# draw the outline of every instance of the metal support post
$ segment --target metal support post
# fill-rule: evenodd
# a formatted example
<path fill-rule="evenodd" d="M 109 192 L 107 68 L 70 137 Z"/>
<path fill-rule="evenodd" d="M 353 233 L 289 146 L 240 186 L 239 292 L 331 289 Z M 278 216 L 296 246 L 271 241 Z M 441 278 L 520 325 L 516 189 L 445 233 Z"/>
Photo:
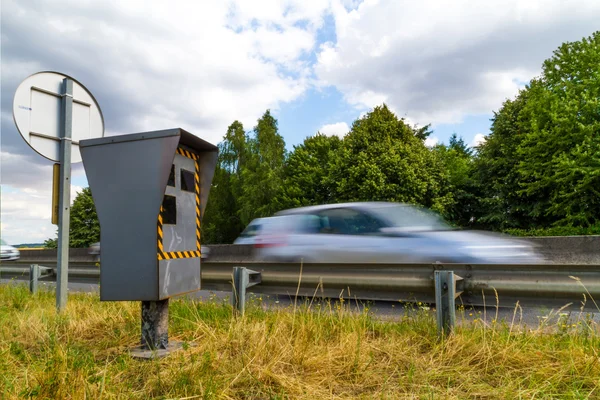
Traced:
<path fill-rule="evenodd" d="M 233 284 L 232 303 L 234 311 L 237 311 L 240 315 L 244 314 L 245 310 L 246 290 L 247 276 L 248 275 L 244 274 L 245 268 L 243 267 L 233 267 Z"/>
<path fill-rule="evenodd" d="M 169 313 L 168 307 L 169 299 L 158 301 L 142 301 L 141 348 L 148 350 L 153 350 L 168 349 L 168 325 Z"/>
<path fill-rule="evenodd" d="M 233 267 L 233 284 L 232 303 L 234 310 L 238 312 L 241 316 L 245 313 L 246 292 L 247 288 L 261 283 L 261 273 L 242 267 Z"/>
<path fill-rule="evenodd" d="M 38 281 L 40 274 L 40 270 L 39 265 L 35 264 L 31 265 L 30 266 L 29 276 L 30 282 L 30 292 L 33 294 L 37 293 L 38 289 Z"/>
<path fill-rule="evenodd" d="M 67 301 L 68 281 L 69 243 L 70 219 L 71 160 L 72 119 L 73 105 L 73 80 L 66 78 L 63 81 L 61 131 L 59 159 L 60 157 L 60 184 L 59 207 L 58 234 L 57 275 L 57 281 L 56 304 L 58 311 L 62 311 L 66 306 Z"/>
<path fill-rule="evenodd" d="M 457 296 L 456 291 L 456 278 L 463 279 L 459 277 L 456 277 L 452 271 L 435 271 L 434 274 L 437 321 L 438 335 L 441 336 L 450 334 L 454 328 L 456 319 L 455 308 L 455 300 Z"/>

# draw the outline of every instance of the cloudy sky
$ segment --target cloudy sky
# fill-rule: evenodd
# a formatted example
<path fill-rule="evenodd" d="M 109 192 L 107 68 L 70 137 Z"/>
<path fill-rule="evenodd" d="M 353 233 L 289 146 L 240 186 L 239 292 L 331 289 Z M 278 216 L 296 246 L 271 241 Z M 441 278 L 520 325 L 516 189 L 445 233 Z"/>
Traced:
<path fill-rule="evenodd" d="M 94 94 L 104 113 L 106 136 L 175 127 L 182 127 L 216 144 L 220 141 L 228 125 L 237 118 L 249 130 L 268 107 L 275 114 L 289 150 L 317 131 L 330 135 L 343 135 L 358 116 L 384 101 L 400 116 L 418 125 L 432 124 L 435 132 L 427 143 L 446 142 L 454 131 L 471 144 L 489 132 L 489 119 L 505 98 L 513 97 L 521 86 L 540 73 L 541 64 L 561 42 L 577 40 L 600 28 L 600 1 L 596 0 L 456 0 L 452 2 L 441 0 L 408 1 L 398 0 L 314 0 L 254 1 L 232 0 L 179 1 L 1 0 L 1 235 L 9 243 L 40 242 L 56 233 L 50 222 L 51 162 L 31 151 L 15 129 L 12 117 L 12 100 L 16 87 L 26 76 L 42 70 L 56 70 L 75 77 Z M 80 163 L 73 168 L 73 195 L 88 183 Z"/>

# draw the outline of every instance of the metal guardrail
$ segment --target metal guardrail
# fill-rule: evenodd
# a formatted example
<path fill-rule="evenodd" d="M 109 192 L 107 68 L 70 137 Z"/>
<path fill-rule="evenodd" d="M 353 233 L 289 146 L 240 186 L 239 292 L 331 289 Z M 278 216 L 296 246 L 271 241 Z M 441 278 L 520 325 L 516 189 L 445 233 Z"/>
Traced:
<path fill-rule="evenodd" d="M 583 301 L 587 309 L 597 309 L 592 299 L 600 303 L 600 265 L 559 265 L 553 264 L 535 265 L 525 264 L 521 265 L 413 264 L 313 264 L 250 262 L 202 262 L 202 290 L 232 291 L 232 268 L 242 266 L 261 273 L 261 283 L 247 289 L 251 292 L 283 296 L 310 296 L 367 300 L 435 302 L 434 271 L 452 271 L 462 278 L 462 292 L 456 304 L 473 305 L 494 305 L 498 302 L 501 307 L 514 307 L 517 301 L 522 305 L 542 305 L 550 307 L 562 306 L 569 303 L 580 306 Z M 99 264 L 94 262 L 75 262 L 69 266 L 69 280 L 73 282 L 98 283 L 100 271 Z M 1 263 L 0 270 L 0 279 L 28 279 L 30 262 L 19 261 Z M 54 273 L 40 280 L 55 280 L 56 264 L 38 262 L 42 266 L 54 268 Z"/>
<path fill-rule="evenodd" d="M 11 279 L 30 279 L 30 273 L 31 267 L 35 265 L 41 267 L 39 271 L 38 278 L 39 282 L 55 282 L 57 273 L 56 261 L 52 262 L 42 262 L 34 263 L 26 261 L 9 261 L 0 263 L 0 279 L 4 280 Z M 96 262 L 82 262 L 78 263 L 70 263 L 69 268 L 69 282 L 92 283 L 98 283 L 100 275 L 99 266 Z"/>
<path fill-rule="evenodd" d="M 571 264 L 578 265 L 585 264 L 596 265 L 600 264 L 600 235 L 588 235 L 590 236 L 552 237 L 525 237 L 519 238 L 533 244 L 543 257 L 557 264 Z M 207 246 L 209 250 L 209 261 L 235 261 L 244 262 L 254 259 L 254 249 L 252 245 L 212 244 Z M 56 261 L 57 255 L 56 249 L 22 249 L 21 254 L 22 260 L 40 264 L 47 261 Z M 95 261 L 96 257 L 86 248 L 71 248 L 68 260 L 75 262 Z"/>
<path fill-rule="evenodd" d="M 497 296 L 500 306 L 513 307 L 517 301 L 523 305 L 563 306 L 568 303 L 580 304 L 587 297 L 586 307 L 596 309 L 590 298 L 600 299 L 600 265 L 499 265 L 433 264 L 303 264 L 275 264 L 256 262 L 240 263 L 203 263 L 202 280 L 204 288 L 230 290 L 231 271 L 234 266 L 243 266 L 262 273 L 262 283 L 248 290 L 261 293 L 295 296 L 296 292 L 304 296 L 344 297 L 353 299 L 397 301 L 419 301 L 427 303 L 435 303 L 434 271 L 452 271 L 463 279 L 461 283 L 463 292 L 456 303 L 468 305 L 495 305 Z"/>

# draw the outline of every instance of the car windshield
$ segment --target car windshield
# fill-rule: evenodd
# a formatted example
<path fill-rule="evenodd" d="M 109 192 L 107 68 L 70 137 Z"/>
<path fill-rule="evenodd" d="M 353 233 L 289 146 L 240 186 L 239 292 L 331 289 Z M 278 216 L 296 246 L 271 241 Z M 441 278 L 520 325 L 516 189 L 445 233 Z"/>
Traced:
<path fill-rule="evenodd" d="M 433 212 L 426 209 L 413 206 L 401 205 L 384 205 L 380 206 L 374 206 L 370 211 L 380 218 L 389 223 L 391 228 L 399 228 L 409 230 L 449 230 L 453 228 L 444 221 L 440 216 Z"/>
<path fill-rule="evenodd" d="M 240 237 L 251 237 L 255 236 L 260 232 L 261 228 L 261 224 L 256 222 L 254 222 L 247 226 L 247 227 L 240 235 Z"/>

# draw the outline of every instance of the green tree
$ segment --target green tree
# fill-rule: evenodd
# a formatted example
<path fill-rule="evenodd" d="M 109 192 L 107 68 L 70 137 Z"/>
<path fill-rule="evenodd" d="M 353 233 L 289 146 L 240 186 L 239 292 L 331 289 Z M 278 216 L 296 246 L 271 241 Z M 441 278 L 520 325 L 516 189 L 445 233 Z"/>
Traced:
<path fill-rule="evenodd" d="M 485 221 L 497 229 L 519 228 L 524 229 L 544 228 L 552 226 L 569 226 L 588 227 L 600 222 L 600 119 L 600 31 L 577 42 L 563 44 L 554 52 L 553 56 L 544 62 L 541 76 L 531 81 L 514 100 L 507 100 L 494 116 L 490 135 L 479 150 L 476 163 L 477 179 L 484 191 L 482 203 L 485 207 Z"/>
<path fill-rule="evenodd" d="M 88 187 L 79 192 L 76 197 L 71 208 L 70 221 L 70 247 L 79 248 L 89 247 L 93 243 L 100 241 L 100 226 L 90 188 Z"/>
<path fill-rule="evenodd" d="M 431 125 L 429 124 L 422 127 L 419 127 L 416 125 L 412 127 L 415 136 L 421 140 L 424 141 L 430 136 L 433 131 L 430 129 Z"/>
<path fill-rule="evenodd" d="M 441 144 L 435 146 L 433 150 L 442 161 L 445 171 L 447 171 L 449 188 L 452 194 L 452 202 L 447 205 L 444 215 L 448 220 L 456 225 L 464 227 L 476 226 L 481 215 L 479 200 L 479 187 L 474 177 L 474 161 L 473 150 L 464 141 L 461 136 L 460 138 L 455 132 L 450 138 L 448 146 Z"/>
<path fill-rule="evenodd" d="M 203 244 L 212 244 L 231 243 L 239 232 L 239 219 L 236 208 L 236 201 L 231 189 L 231 178 L 230 173 L 223 169 L 221 165 L 217 164 L 215 171 L 205 212 L 202 221 L 202 234 L 201 239 Z"/>
<path fill-rule="evenodd" d="M 222 168 L 234 176 L 239 176 L 241 173 L 241 169 L 245 164 L 249 150 L 249 138 L 245 131 L 242 123 L 236 120 L 228 128 L 223 141 L 219 145 L 219 163 Z"/>
<path fill-rule="evenodd" d="M 295 146 L 285 163 L 284 172 L 284 180 L 279 197 L 279 205 L 283 208 L 290 208 L 311 205 L 331 203 L 335 201 L 334 192 L 329 175 L 330 167 L 342 142 L 337 136 L 327 136 L 317 132 L 315 136 L 307 137 L 302 144 Z"/>
<path fill-rule="evenodd" d="M 448 149 L 455 152 L 459 155 L 464 158 L 468 158 L 472 157 L 473 153 L 473 149 L 470 148 L 464 141 L 462 137 L 458 137 L 457 133 L 453 133 L 450 138 L 449 141 Z"/>
<path fill-rule="evenodd" d="M 71 207 L 70 220 L 70 235 L 69 246 L 72 248 L 84 248 L 88 247 L 93 243 L 100 241 L 100 226 L 92 196 L 90 188 L 87 187 L 77 194 Z M 44 245 L 45 248 L 57 248 L 58 242 L 57 237 L 45 240 Z"/>
<path fill-rule="evenodd" d="M 518 169 L 521 179 L 522 194 L 539 199 L 541 205 L 533 217 L 545 217 L 555 225 L 589 226 L 600 222 L 600 30 L 591 36 L 576 42 L 563 43 L 544 64 L 541 77 L 531 83 L 529 100 L 522 111 L 524 128 L 528 130 L 528 134 L 518 150 L 521 158 Z"/>
<path fill-rule="evenodd" d="M 58 247 L 57 244 L 57 238 L 50 238 L 46 240 L 45 240 L 43 244 L 44 248 L 49 249 L 55 249 Z"/>
<path fill-rule="evenodd" d="M 241 176 L 240 215 L 242 223 L 246 226 L 253 218 L 269 216 L 281 208 L 277 201 L 277 196 L 283 181 L 283 167 L 286 154 L 284 138 L 279 134 L 277 121 L 271 114 L 268 109 L 254 127 L 254 137 L 250 139 L 245 161 L 241 168 Z"/>
<path fill-rule="evenodd" d="M 527 133 L 520 122 L 521 114 L 529 95 L 528 89 L 523 89 L 514 100 L 506 100 L 498 112 L 494 112 L 490 133 L 483 144 L 479 146 L 474 165 L 474 179 L 481 192 L 480 207 L 482 212 L 481 221 L 486 227 L 501 230 L 511 228 L 526 228 L 531 222 L 531 216 L 538 204 L 532 201 L 520 191 L 520 178 L 517 168 L 522 159 L 517 150 Z"/>
<path fill-rule="evenodd" d="M 375 108 L 365 116 L 355 121 L 350 132 L 345 137 L 331 170 L 330 183 L 335 189 L 335 196 L 337 201 L 394 201 L 420 204 L 438 211 L 443 212 L 452 201 L 447 174 L 440 159 L 424 145 L 424 133 L 416 131 L 399 118 L 384 105 Z"/>
<path fill-rule="evenodd" d="M 242 169 L 245 165 L 248 153 L 248 138 L 240 121 L 234 121 L 228 128 L 222 142 L 218 145 L 219 149 L 218 161 L 205 214 L 202 223 L 202 242 L 206 244 L 221 243 L 230 243 L 237 238 L 245 226 L 241 219 L 240 202 L 242 191 Z"/>

